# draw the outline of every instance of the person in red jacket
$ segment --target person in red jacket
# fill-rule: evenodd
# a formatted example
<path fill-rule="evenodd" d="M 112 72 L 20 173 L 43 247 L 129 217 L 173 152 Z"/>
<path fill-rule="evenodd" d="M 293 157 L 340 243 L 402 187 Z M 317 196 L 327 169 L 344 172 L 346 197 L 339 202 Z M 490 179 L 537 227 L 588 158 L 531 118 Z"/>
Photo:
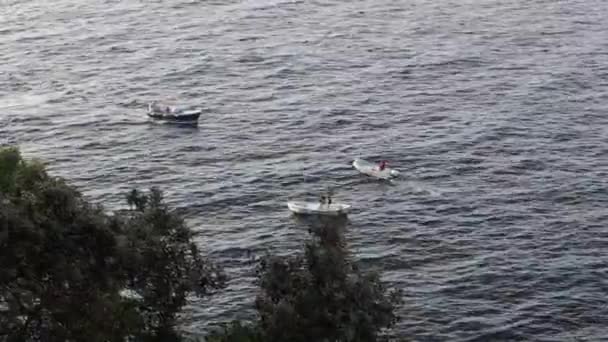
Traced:
<path fill-rule="evenodd" d="M 382 160 L 379 165 L 379 170 L 382 171 L 386 168 L 387 162 L 388 161 Z"/>

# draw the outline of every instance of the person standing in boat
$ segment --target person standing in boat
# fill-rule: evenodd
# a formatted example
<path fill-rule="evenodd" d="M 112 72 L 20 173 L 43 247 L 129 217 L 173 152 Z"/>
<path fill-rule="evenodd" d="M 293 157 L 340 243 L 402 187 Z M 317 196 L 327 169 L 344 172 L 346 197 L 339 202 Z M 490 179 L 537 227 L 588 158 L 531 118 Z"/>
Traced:
<path fill-rule="evenodd" d="M 331 195 L 329 193 L 327 196 L 323 195 L 321 195 L 320 200 L 320 204 L 324 204 L 331 205 L 332 201 Z"/>
<path fill-rule="evenodd" d="M 383 160 L 382 160 L 379 164 L 379 169 L 380 171 L 384 171 L 385 167 L 386 169 L 387 161 Z"/>

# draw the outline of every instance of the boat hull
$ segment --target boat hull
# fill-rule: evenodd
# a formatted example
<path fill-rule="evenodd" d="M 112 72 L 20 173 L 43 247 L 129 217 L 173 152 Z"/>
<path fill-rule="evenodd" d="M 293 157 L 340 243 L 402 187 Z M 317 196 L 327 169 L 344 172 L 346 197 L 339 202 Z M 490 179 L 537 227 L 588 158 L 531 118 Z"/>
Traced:
<path fill-rule="evenodd" d="M 186 112 L 178 114 L 170 114 L 154 112 L 148 112 L 148 117 L 154 120 L 162 122 L 180 124 L 198 124 L 199 116 L 200 118 L 201 111 L 197 111 L 193 112 Z"/>
<path fill-rule="evenodd" d="M 287 205 L 290 211 L 296 214 L 303 215 L 314 215 L 333 216 L 337 216 L 346 215 L 350 210 L 350 205 L 342 204 L 338 203 L 334 204 L 327 204 L 304 202 L 288 202 Z"/>
<path fill-rule="evenodd" d="M 148 116 L 153 119 L 167 121 L 183 123 L 193 122 L 197 122 L 200 116 L 200 112 L 196 113 L 190 114 L 182 114 L 178 115 L 166 114 L 148 113 Z"/>

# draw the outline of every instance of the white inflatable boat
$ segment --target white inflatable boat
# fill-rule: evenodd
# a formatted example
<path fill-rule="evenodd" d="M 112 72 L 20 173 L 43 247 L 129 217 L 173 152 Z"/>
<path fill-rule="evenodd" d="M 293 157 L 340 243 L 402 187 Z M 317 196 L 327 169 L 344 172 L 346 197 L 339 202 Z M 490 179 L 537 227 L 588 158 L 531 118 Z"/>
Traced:
<path fill-rule="evenodd" d="M 381 171 L 379 165 L 371 162 L 358 158 L 353 161 L 352 165 L 360 172 L 367 175 L 377 178 L 382 179 L 391 179 L 399 176 L 399 171 L 393 169 L 388 167 L 386 167 Z"/>

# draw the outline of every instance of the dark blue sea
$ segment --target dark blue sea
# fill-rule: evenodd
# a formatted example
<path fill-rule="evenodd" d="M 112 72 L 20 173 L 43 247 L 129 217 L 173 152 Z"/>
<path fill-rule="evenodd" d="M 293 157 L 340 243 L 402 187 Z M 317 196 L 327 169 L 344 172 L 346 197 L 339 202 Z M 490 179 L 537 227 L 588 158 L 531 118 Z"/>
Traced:
<path fill-rule="evenodd" d="M 370 268 L 382 271 L 384 280 L 406 293 L 396 334 L 415 341 L 608 341 L 608 0 L 369 0 L 347 1 L 226 0 L 220 1 L 170 0 L 154 1 L 0 0 L 0 144 L 19 144 L 25 157 L 45 160 L 53 174 L 66 177 L 93 201 L 103 203 L 110 211 L 124 207 L 124 193 L 133 187 L 161 186 L 170 204 L 184 214 L 204 251 L 226 267 L 230 280 L 228 289 L 210 298 L 195 300 L 184 310 L 183 330 L 202 335 L 211 324 L 236 318 L 251 318 L 255 292 L 250 258 L 268 251 L 287 254 L 298 252 L 309 233 L 286 209 L 287 200 L 313 198 L 323 189 L 333 188 L 336 200 L 353 205 L 346 236 L 353 255 Z M 146 103 L 158 99 L 204 108 L 198 127 L 157 124 L 146 118 Z M 403 175 L 395 184 L 380 183 L 357 173 L 349 163 L 356 157 L 387 161 Z"/>

